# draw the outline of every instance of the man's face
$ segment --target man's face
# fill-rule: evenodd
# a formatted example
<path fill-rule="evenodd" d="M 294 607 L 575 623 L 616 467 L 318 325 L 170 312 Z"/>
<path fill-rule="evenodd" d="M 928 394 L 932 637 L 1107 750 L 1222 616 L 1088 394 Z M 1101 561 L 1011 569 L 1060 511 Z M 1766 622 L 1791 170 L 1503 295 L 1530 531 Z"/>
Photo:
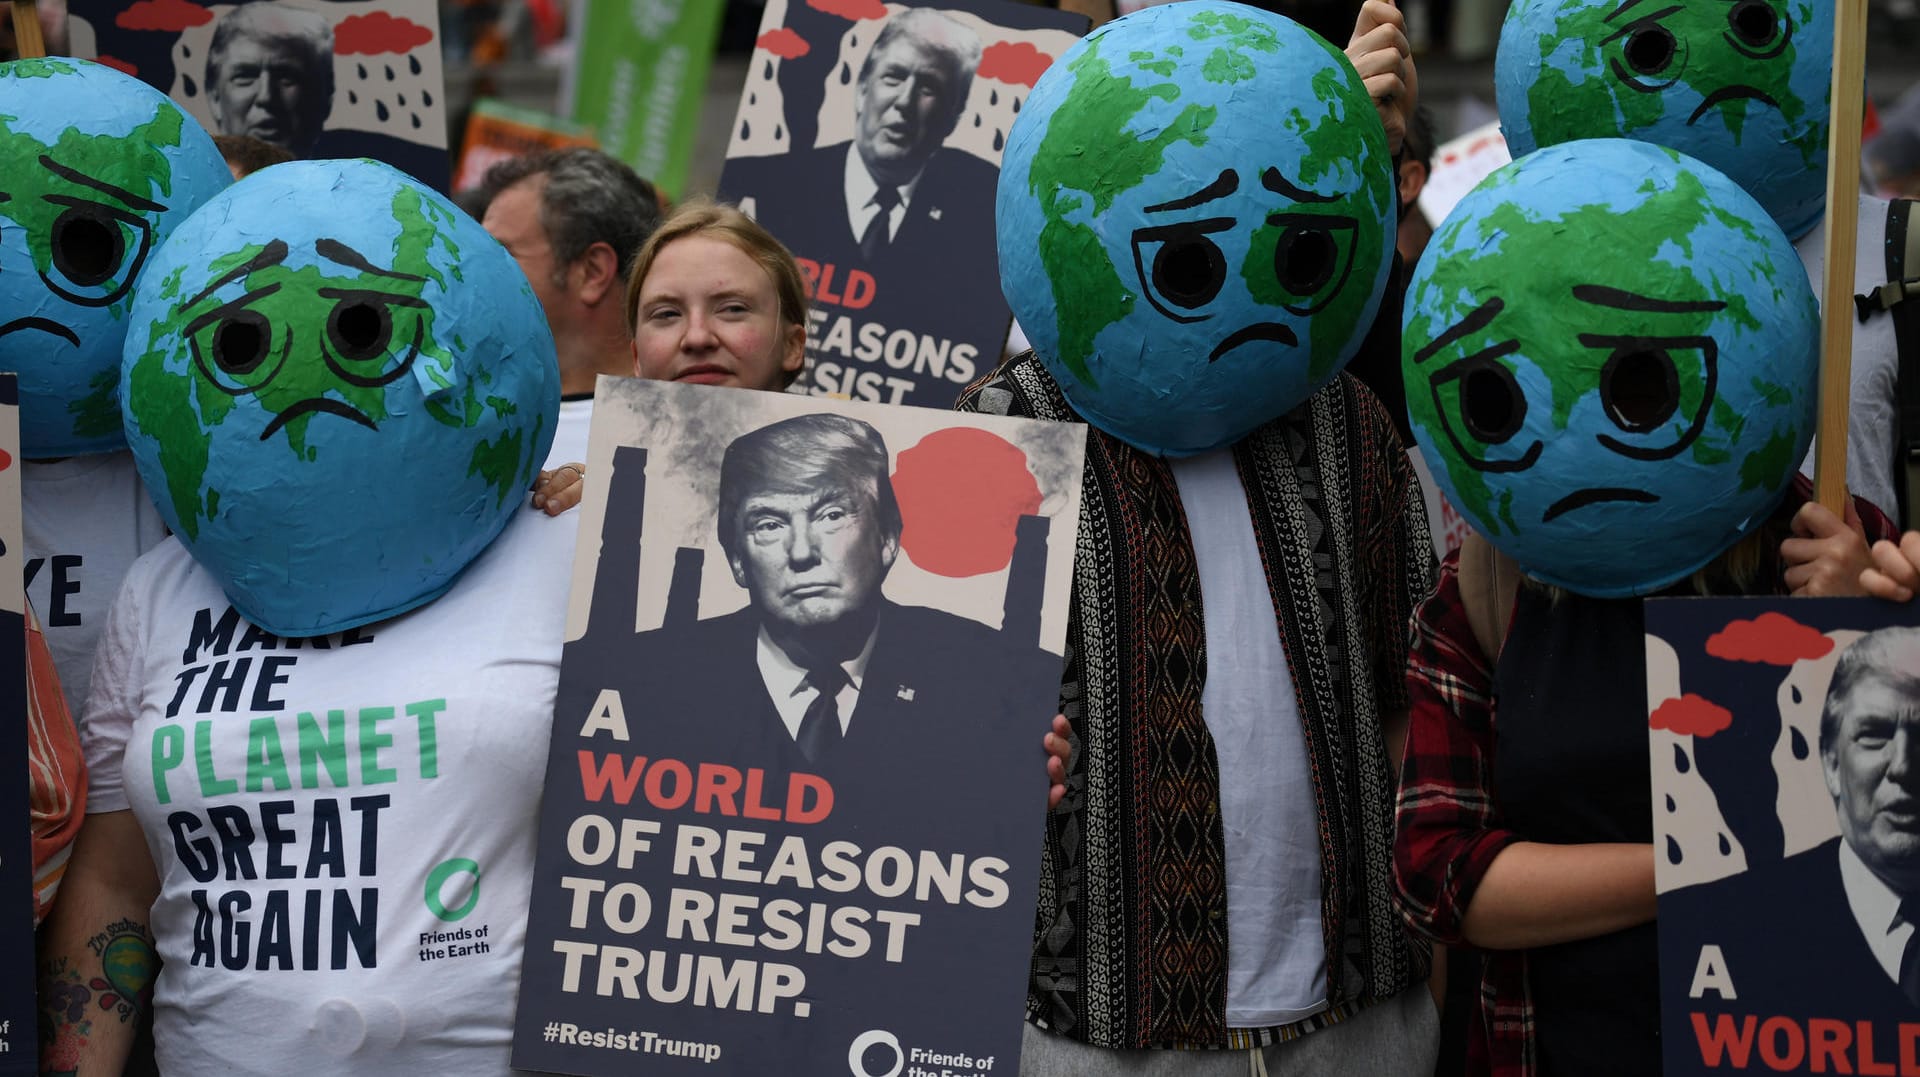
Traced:
<path fill-rule="evenodd" d="M 1865 672 L 1853 682 L 1843 703 L 1838 727 L 1822 758 L 1825 781 L 1834 799 L 1842 836 L 1874 874 L 1902 893 L 1920 887 L 1920 689 L 1910 675 L 1920 660 L 1920 646 L 1906 648 L 1893 659 L 1905 676 L 1893 677 L 1876 669 Z"/>
<path fill-rule="evenodd" d="M 872 497 L 855 491 L 828 489 L 804 493 L 759 492 L 746 498 L 737 523 L 742 533 L 730 563 L 737 582 L 748 590 L 753 604 L 776 628 L 805 629 L 830 625 L 873 602 L 898 551 L 897 541 L 884 533 Z"/>
<path fill-rule="evenodd" d="M 545 313 L 550 327 L 558 335 L 570 315 L 564 279 L 541 219 L 541 203 L 547 179 L 544 173 L 527 178 L 499 192 L 488 205 L 482 224 L 483 228 L 506 248 L 527 278 Z"/>
<path fill-rule="evenodd" d="M 218 128 L 226 134 L 251 136 L 300 154 L 319 132 L 312 129 L 313 97 L 321 92 L 314 76 L 295 51 L 282 45 L 239 35 L 229 42 L 224 61 L 209 87 L 208 102 Z"/>
<path fill-rule="evenodd" d="M 857 119 L 856 142 L 864 162 L 878 179 L 900 182 L 912 177 L 951 131 L 955 117 L 952 105 L 961 88 L 953 84 L 950 71 L 937 57 L 912 40 L 896 37 L 872 57 L 871 69 L 856 89 Z"/>

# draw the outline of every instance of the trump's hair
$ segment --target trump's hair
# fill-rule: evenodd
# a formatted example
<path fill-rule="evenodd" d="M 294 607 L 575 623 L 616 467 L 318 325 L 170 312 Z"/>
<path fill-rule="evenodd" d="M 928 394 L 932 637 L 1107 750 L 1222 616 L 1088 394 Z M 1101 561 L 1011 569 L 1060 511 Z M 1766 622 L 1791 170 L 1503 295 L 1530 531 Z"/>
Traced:
<path fill-rule="evenodd" d="M 811 494 L 829 492 L 846 494 L 858 500 L 860 511 L 875 513 L 884 537 L 897 541 L 903 525 L 889 475 L 890 457 L 883 438 L 869 423 L 836 414 L 810 414 L 782 420 L 738 436 L 725 450 L 720 472 L 716 521 L 719 540 L 730 561 L 736 559 L 743 534 L 743 510 L 748 500 L 756 494 Z"/>
<path fill-rule="evenodd" d="M 951 18 L 934 10 L 913 8 L 892 16 L 881 28 L 859 71 L 858 83 L 865 84 L 873 68 L 875 60 L 894 40 L 905 39 L 933 57 L 947 69 L 953 99 L 942 103 L 945 113 L 956 118 L 965 105 L 968 88 L 976 73 L 983 49 L 978 36 Z"/>
<path fill-rule="evenodd" d="M 1897 626 L 1877 630 L 1860 637 L 1843 652 L 1836 664 L 1823 706 L 1819 732 L 1819 749 L 1823 756 L 1830 751 L 1846 705 L 1857 681 L 1869 675 L 1878 677 L 1905 689 L 1908 694 L 1920 696 L 1920 626 Z"/>

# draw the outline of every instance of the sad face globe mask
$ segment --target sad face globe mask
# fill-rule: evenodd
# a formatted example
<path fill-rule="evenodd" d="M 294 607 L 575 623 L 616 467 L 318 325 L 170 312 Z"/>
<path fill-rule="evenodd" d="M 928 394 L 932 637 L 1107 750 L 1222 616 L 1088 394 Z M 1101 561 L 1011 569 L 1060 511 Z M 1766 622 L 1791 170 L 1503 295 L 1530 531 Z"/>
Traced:
<path fill-rule="evenodd" d="M 387 166 L 363 160 L 281 164 L 236 184 L 197 213 L 159 250 L 136 292 L 125 355 L 126 425 L 139 470 L 167 522 L 248 619 L 278 636 L 313 636 L 383 619 L 436 598 L 504 526 L 550 446 L 558 409 L 558 370 L 547 322 L 525 278 L 504 249 L 442 197 Z"/>
<path fill-rule="evenodd" d="M 1699 569 L 1759 524 L 1779 501 L 1812 437 L 1818 360 L 1818 309 L 1804 270 L 1786 238 L 1743 190 L 1710 168 L 1655 145 L 1625 140 L 1588 140 L 1538 151 L 1497 171 L 1463 200 L 1434 237 L 1411 279 L 1403 326 L 1403 367 L 1414 437 L 1445 494 L 1481 533 L 1532 576 L 1585 595 L 1611 597 L 1650 593 Z"/>
<path fill-rule="evenodd" d="M 1190 455 L 1227 445 L 1306 400 L 1353 356 L 1371 323 L 1392 261 L 1395 193 L 1384 131 L 1361 81 L 1341 51 L 1286 18 L 1236 4 L 1193 0 L 1147 9 L 1109 23 L 1068 50 L 1038 81 L 1010 132 L 998 188 L 997 225 L 1003 291 L 1036 352 L 1074 407 L 1099 429 L 1143 450 L 1169 456 Z"/>
<path fill-rule="evenodd" d="M 0 63 L 0 369 L 18 372 L 22 450 L 31 459 L 116 450 L 125 446 L 119 395 L 120 360 L 136 278 L 169 232 L 232 179 L 211 137 L 164 94 L 112 68 L 69 58 L 39 58 Z"/>
<path fill-rule="evenodd" d="M 1506 15 L 1496 58 L 1496 91 L 1503 130 L 1515 157 L 1574 139 L 1624 137 L 1653 142 L 1696 158 L 1732 178 L 1759 201 L 1790 238 L 1799 238 L 1817 223 L 1824 210 L 1832 50 L 1832 6 L 1808 0 L 1516 0 Z"/>

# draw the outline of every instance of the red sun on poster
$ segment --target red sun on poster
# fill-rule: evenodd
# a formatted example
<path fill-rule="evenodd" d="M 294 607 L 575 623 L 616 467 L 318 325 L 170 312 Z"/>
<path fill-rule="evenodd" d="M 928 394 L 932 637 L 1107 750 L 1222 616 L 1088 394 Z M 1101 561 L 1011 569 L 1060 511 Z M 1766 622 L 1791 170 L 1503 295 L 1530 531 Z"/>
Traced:
<path fill-rule="evenodd" d="M 933 432 L 899 454 L 893 481 L 903 521 L 901 545 L 915 565 L 935 575 L 959 578 L 1000 571 L 1011 562 L 1019 517 L 1037 512 L 1043 499 L 1023 451 L 995 434 L 980 429 L 956 428 Z"/>

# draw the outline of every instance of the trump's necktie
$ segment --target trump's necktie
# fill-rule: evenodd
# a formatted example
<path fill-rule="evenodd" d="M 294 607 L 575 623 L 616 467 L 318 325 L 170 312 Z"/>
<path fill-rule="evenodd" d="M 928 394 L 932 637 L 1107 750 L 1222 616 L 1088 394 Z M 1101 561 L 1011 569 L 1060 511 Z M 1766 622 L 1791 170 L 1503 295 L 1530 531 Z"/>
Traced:
<path fill-rule="evenodd" d="M 1900 985 L 1903 992 L 1915 1005 L 1920 1005 L 1920 918 L 1920 901 L 1911 899 L 1900 902 L 1898 914 L 1901 921 L 1916 925 L 1916 929 L 1909 937 L 1905 945 L 1900 966 Z"/>
<path fill-rule="evenodd" d="M 859 246 L 864 258 L 870 262 L 889 245 L 890 239 L 891 210 L 901 202 L 898 190 L 892 186 L 881 185 L 871 201 L 880 207 L 860 238 Z"/>
<path fill-rule="evenodd" d="M 815 696 L 803 714 L 797 736 L 798 746 L 809 761 L 817 762 L 843 739 L 837 696 L 851 681 L 841 665 L 830 664 L 808 670 L 802 685 L 815 691 Z"/>

